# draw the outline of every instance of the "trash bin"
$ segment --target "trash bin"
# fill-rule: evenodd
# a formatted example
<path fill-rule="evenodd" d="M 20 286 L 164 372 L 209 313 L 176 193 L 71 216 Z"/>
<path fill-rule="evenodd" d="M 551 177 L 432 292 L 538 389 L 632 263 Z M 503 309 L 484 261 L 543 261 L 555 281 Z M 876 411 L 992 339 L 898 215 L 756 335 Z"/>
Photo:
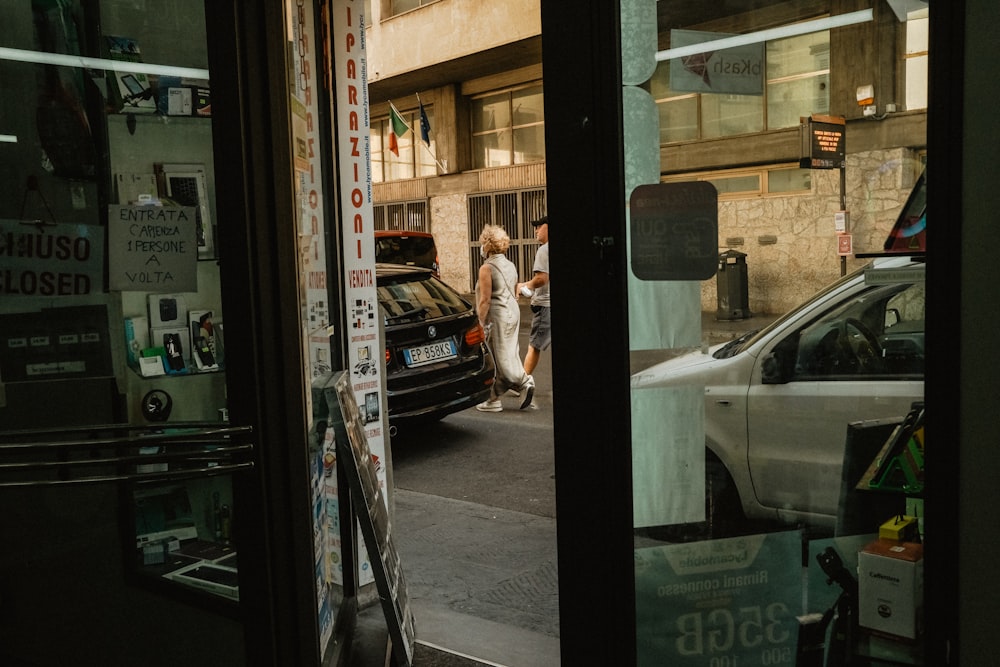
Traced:
<path fill-rule="evenodd" d="M 720 254 L 717 275 L 717 320 L 734 320 L 750 318 L 751 314 L 749 309 L 746 254 L 735 250 L 730 249 Z"/>

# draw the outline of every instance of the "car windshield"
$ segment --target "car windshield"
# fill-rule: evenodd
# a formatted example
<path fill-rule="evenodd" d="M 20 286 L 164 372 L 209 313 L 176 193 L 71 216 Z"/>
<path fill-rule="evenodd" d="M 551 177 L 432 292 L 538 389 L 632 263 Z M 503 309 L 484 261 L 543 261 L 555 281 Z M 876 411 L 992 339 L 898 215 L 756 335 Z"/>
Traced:
<path fill-rule="evenodd" d="M 379 302 L 383 310 L 386 324 L 390 325 L 433 318 L 444 317 L 465 313 L 471 309 L 471 305 L 444 283 L 426 274 L 420 274 L 415 276 L 403 275 L 379 279 L 377 289 Z"/>
<path fill-rule="evenodd" d="M 733 356 L 742 350 L 745 343 L 757 335 L 762 329 L 755 329 L 740 336 L 724 344 L 713 353 L 713 357 L 719 359 L 728 358 Z"/>
<path fill-rule="evenodd" d="M 760 329 L 752 331 L 726 343 L 721 347 L 713 352 L 713 358 L 727 358 L 733 356 L 754 345 L 758 339 L 769 331 L 780 326 L 786 321 L 794 317 L 802 310 L 809 307 L 815 302 L 824 298 L 824 296 L 839 289 L 844 285 L 856 279 L 866 271 L 876 267 L 876 262 L 872 261 L 832 283 L 809 300 L 783 315 L 768 325 Z M 909 258 L 902 258 L 902 262 L 893 259 L 893 264 L 903 265 Z"/>

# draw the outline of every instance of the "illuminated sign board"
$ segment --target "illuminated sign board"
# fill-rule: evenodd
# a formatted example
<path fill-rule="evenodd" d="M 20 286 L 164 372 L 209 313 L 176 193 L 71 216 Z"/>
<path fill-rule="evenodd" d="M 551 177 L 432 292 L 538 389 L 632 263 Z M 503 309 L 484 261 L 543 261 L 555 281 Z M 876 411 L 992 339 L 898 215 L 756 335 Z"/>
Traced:
<path fill-rule="evenodd" d="M 800 168 L 823 169 L 839 169 L 845 166 L 845 146 L 846 126 L 844 117 L 838 117 L 815 114 L 808 118 L 804 118 L 800 124 L 800 141 L 801 145 L 800 160 Z"/>

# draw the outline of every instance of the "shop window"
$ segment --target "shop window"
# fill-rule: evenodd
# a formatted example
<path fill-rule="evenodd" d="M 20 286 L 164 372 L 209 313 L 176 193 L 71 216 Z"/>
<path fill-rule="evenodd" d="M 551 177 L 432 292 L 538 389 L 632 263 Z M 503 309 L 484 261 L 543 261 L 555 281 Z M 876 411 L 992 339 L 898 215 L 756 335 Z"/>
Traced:
<path fill-rule="evenodd" d="M 656 101 L 659 111 L 661 144 L 744 134 L 798 126 L 800 117 L 829 112 L 829 31 L 821 31 L 813 33 L 767 42 L 765 50 L 765 85 L 762 95 L 686 93 L 670 88 L 670 61 L 660 63 L 650 83 L 650 92 Z"/>
<path fill-rule="evenodd" d="M 387 3 L 389 16 L 395 16 L 428 5 L 438 0 L 389 0 Z"/>
<path fill-rule="evenodd" d="M 906 50 L 904 59 L 905 65 L 906 89 L 905 97 L 907 110 L 927 108 L 928 50 L 928 28 L 929 20 L 925 18 L 911 18 L 906 23 Z"/>
<path fill-rule="evenodd" d="M 402 134 L 396 133 L 395 140 L 395 151 L 390 135 L 394 132 L 388 115 L 372 120 L 370 133 L 371 143 L 371 165 L 373 182 L 384 182 L 411 178 L 433 176 L 437 174 L 435 157 L 436 145 L 432 132 L 428 133 L 429 144 L 424 142 L 422 138 L 419 110 L 400 111 L 399 115 L 406 127 Z M 430 127 L 434 126 L 433 109 L 425 105 L 424 110 Z"/>
<path fill-rule="evenodd" d="M 544 118 L 542 84 L 536 84 L 500 92 L 494 92 L 472 99 L 472 122 L 473 168 L 501 167 L 544 160 Z"/>
<path fill-rule="evenodd" d="M 788 165 L 780 165 L 752 170 L 737 170 L 695 173 L 664 177 L 663 182 L 673 182 L 697 180 L 711 182 L 716 188 L 720 199 L 736 199 L 751 196 L 799 194 L 810 194 L 812 175 L 811 170 Z"/>

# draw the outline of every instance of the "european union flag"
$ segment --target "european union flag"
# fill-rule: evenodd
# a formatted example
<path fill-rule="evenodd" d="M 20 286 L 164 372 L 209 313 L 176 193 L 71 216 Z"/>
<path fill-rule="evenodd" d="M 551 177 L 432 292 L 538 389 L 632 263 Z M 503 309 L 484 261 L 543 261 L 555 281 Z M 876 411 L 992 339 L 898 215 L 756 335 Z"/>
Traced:
<path fill-rule="evenodd" d="M 429 136 L 430 132 L 430 124 L 424 108 L 422 102 L 418 102 L 419 106 L 420 127 L 422 140 L 429 146 L 430 142 Z"/>

